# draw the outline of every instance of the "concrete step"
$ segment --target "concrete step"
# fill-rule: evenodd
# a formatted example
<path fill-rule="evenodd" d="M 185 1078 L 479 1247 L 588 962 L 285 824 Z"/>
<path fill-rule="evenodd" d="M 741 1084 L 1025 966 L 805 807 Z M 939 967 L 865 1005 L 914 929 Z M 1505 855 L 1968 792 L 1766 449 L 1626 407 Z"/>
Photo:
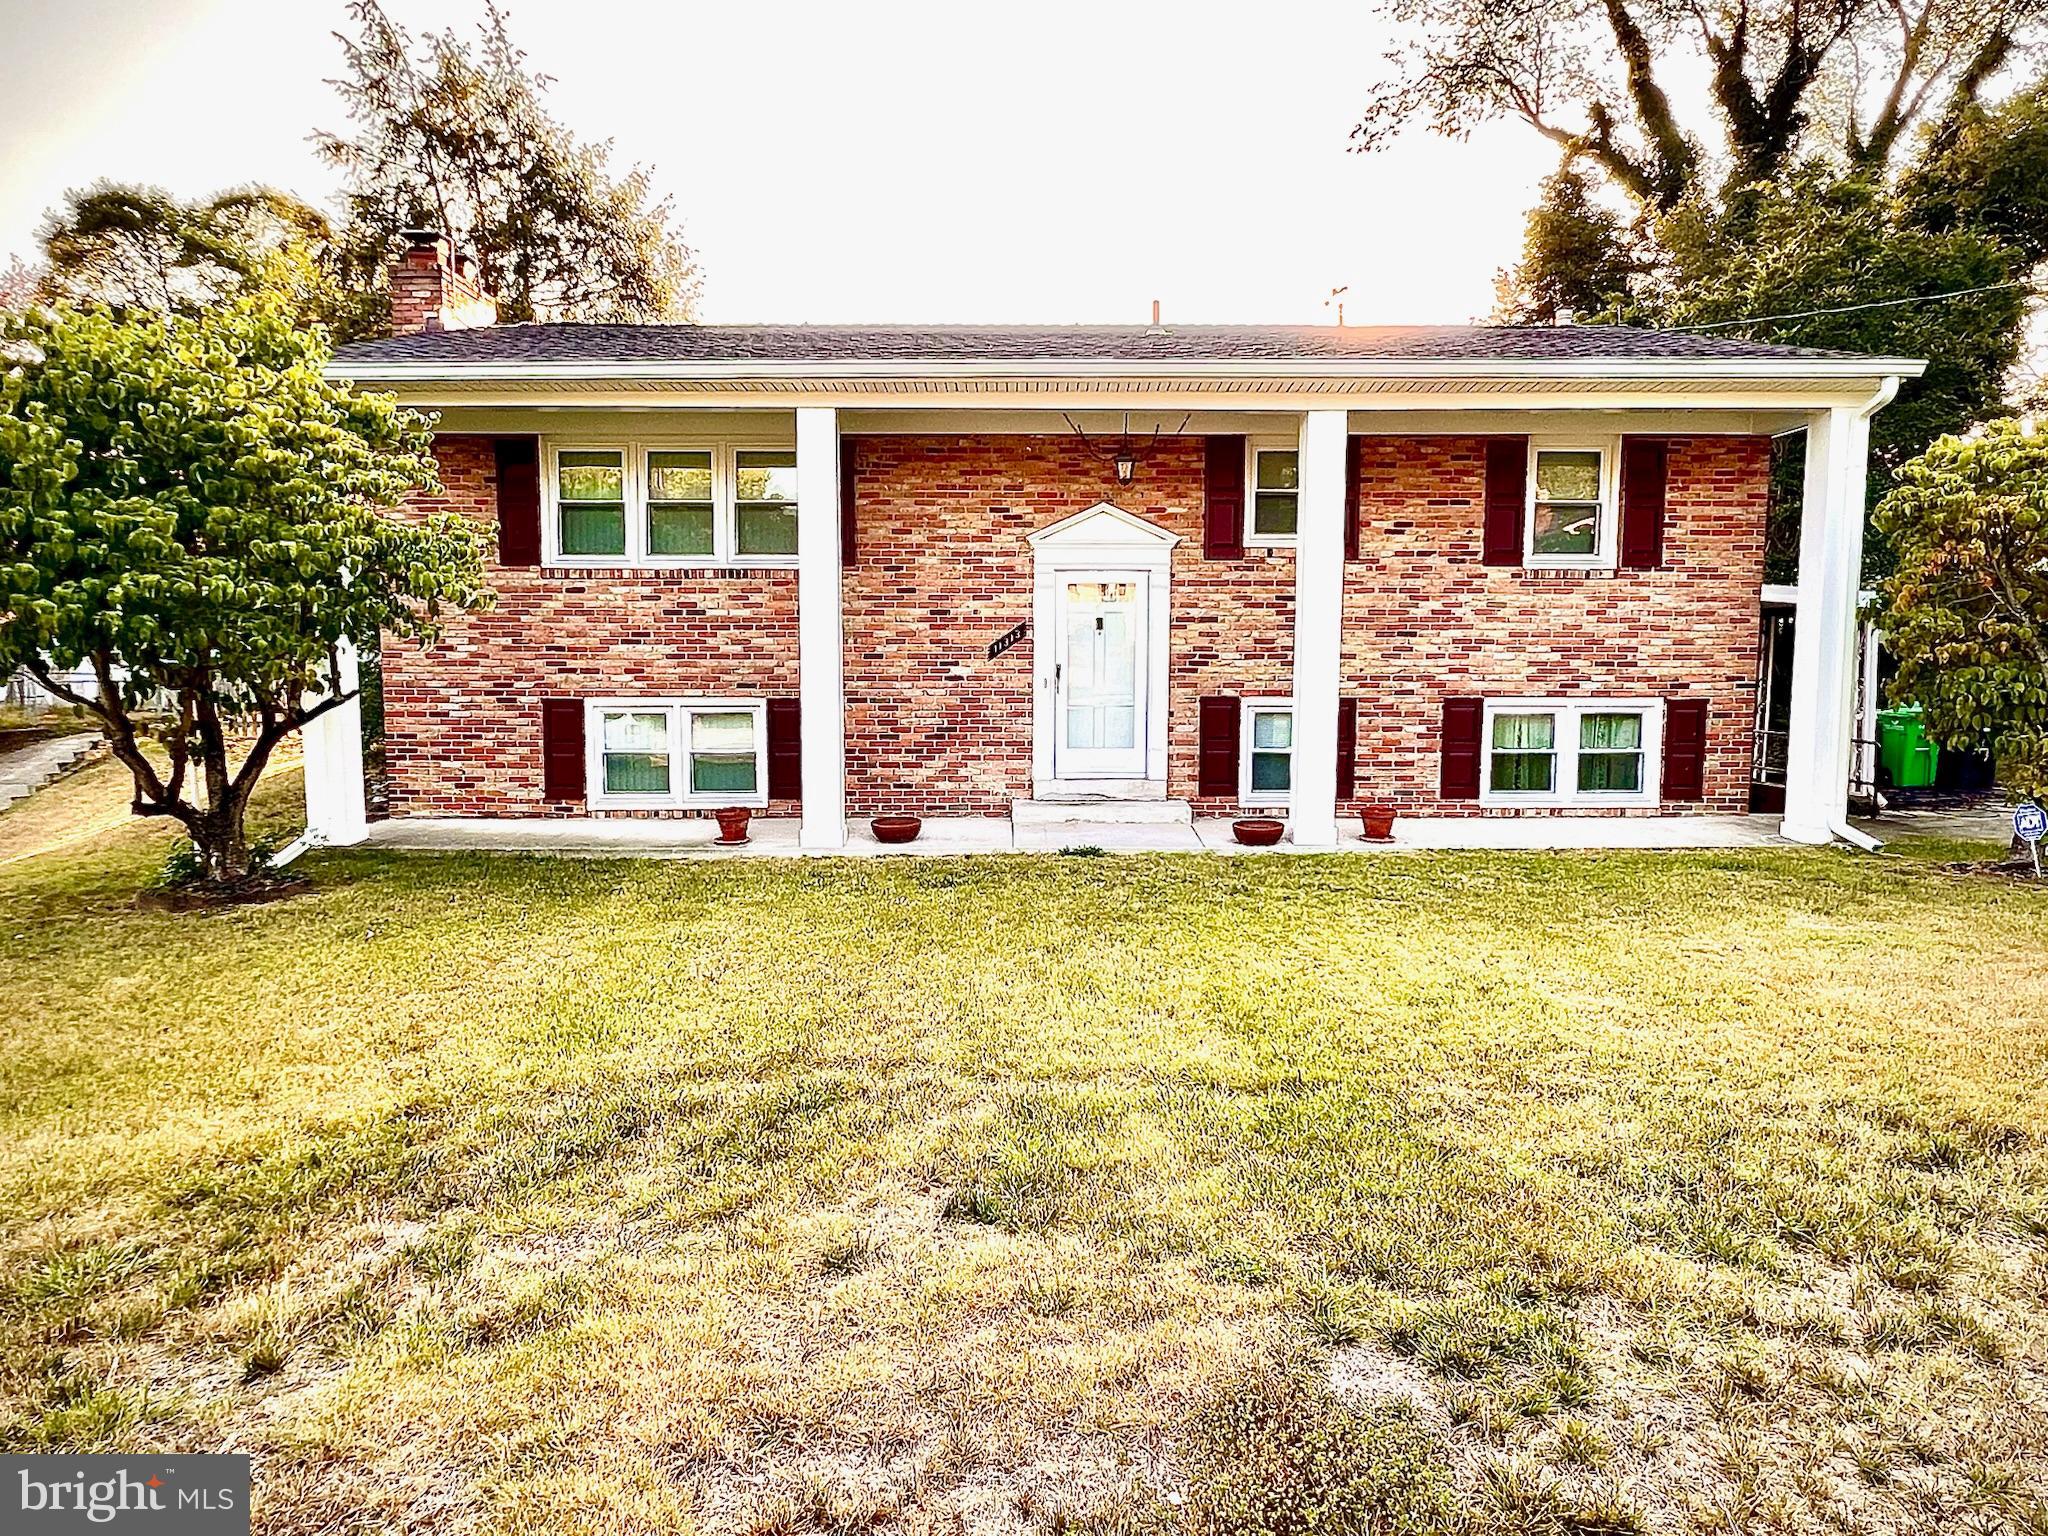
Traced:
<path fill-rule="evenodd" d="M 80 733 L 36 742 L 0 756 L 0 810 L 14 803 L 72 768 L 100 742 L 100 736 L 90 733 Z"/>
<path fill-rule="evenodd" d="M 1062 825 L 1135 825 L 1190 826 L 1192 817 L 1188 801 L 1177 799 L 1019 799 L 1012 801 L 1012 822 L 1017 828 Z"/>

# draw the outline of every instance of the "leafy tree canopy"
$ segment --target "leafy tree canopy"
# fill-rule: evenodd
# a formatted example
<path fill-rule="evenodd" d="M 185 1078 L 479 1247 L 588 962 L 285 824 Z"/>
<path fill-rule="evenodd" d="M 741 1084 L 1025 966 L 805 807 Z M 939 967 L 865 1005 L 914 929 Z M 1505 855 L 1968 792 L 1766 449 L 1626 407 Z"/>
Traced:
<path fill-rule="evenodd" d="M 497 6 L 489 5 L 473 46 L 451 31 L 415 39 L 391 21 L 376 0 L 352 0 L 356 36 L 342 38 L 348 74 L 336 82 L 354 127 L 352 134 L 317 133 L 316 148 L 342 174 L 348 264 L 356 286 L 375 288 L 396 235 L 409 228 L 445 230 L 477 260 L 480 278 L 506 320 L 560 319 L 622 321 L 687 319 L 700 284 L 694 257 L 674 227 L 671 199 L 653 199 L 647 169 L 636 165 L 617 175 L 609 167 L 611 144 L 584 144 L 551 115 L 544 99 L 547 77 L 530 71 Z"/>
<path fill-rule="evenodd" d="M 1804 154 L 1827 153 L 1845 168 L 1866 173 L 1887 167 L 1915 125 L 1968 112 L 2000 71 L 2027 62 L 2048 28 L 2048 0 L 1601 0 L 1534 0 L 1508 7 L 1491 0 L 1381 0 L 1380 11 L 1413 41 L 1392 51 L 1353 137 L 1370 150 L 1415 123 L 1452 136 L 1499 117 L 1519 120 L 1559 145 L 1568 161 L 1590 161 L 1640 206 L 1667 211 L 1716 182 L 1735 189 L 1773 180 Z M 1666 77 L 1705 58 L 1716 142 L 1706 143 L 1674 106 Z"/>
<path fill-rule="evenodd" d="M 0 316 L 0 629 L 0 675 L 22 668 L 95 717 L 134 779 L 136 813 L 173 817 L 189 831 L 210 877 L 232 881 L 248 873 L 242 812 L 277 743 L 339 700 L 339 647 L 372 648 L 384 637 L 431 639 L 443 608 L 484 606 L 480 533 L 452 513 L 406 521 L 387 515 L 406 495 L 437 487 L 426 419 L 321 377 L 324 348 L 273 296 L 231 301 L 191 317 L 139 307 L 124 316 L 56 307 Z M 143 706 L 161 694 L 173 703 L 156 752 L 143 747 Z M 239 762 L 231 761 L 230 720 L 254 726 Z M 74 691 L 53 674 L 87 668 L 96 685 Z"/>
<path fill-rule="evenodd" d="M 343 284 L 336 235 L 324 214 L 287 193 L 264 187 L 240 187 L 189 202 L 155 187 L 101 181 L 88 190 L 69 193 L 63 206 L 47 214 L 39 234 L 45 264 L 37 280 L 38 297 L 46 301 L 190 315 L 237 298 L 265 292 L 279 296 L 302 323 L 323 325 L 342 340 L 373 333 L 382 322 L 382 300 Z"/>
<path fill-rule="evenodd" d="M 1951 748 L 1975 748 L 1989 738 L 2002 782 L 2016 794 L 2037 799 L 2048 796 L 2048 435 L 2005 419 L 1970 437 L 1945 436 L 1898 470 L 1897 485 L 1879 504 L 1875 519 L 1896 550 L 1897 568 L 1880 584 L 1880 624 L 1898 664 L 1893 693 L 1922 705 L 1930 732 Z"/>

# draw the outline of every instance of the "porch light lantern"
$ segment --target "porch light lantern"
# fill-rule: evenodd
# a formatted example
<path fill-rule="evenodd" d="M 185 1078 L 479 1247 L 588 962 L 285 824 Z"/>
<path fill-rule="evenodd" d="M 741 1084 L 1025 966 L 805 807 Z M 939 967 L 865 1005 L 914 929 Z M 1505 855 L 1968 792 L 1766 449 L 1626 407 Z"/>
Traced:
<path fill-rule="evenodd" d="M 1129 412 L 1124 412 L 1123 430 L 1113 438 L 1093 439 L 1072 416 L 1063 413 L 1063 419 L 1071 430 L 1091 452 L 1104 459 L 1111 466 L 1117 485 L 1126 487 L 1133 484 L 1138 466 L 1156 447 L 1163 431 L 1156 419 L 1150 434 L 1141 438 L 1131 433 Z M 1177 436 L 1183 434 L 1191 417 L 1189 412 L 1171 435 Z"/>

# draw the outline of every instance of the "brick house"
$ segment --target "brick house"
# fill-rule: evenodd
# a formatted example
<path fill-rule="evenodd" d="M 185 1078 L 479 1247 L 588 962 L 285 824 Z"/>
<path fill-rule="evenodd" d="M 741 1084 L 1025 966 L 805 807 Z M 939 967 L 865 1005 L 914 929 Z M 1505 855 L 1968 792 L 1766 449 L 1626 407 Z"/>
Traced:
<path fill-rule="evenodd" d="M 1750 809 L 1767 490 L 1773 436 L 1805 430 L 1807 472 L 1784 832 L 1823 842 L 1843 821 L 1867 419 L 1920 363 L 1611 327 L 1151 327 L 501 326 L 444 240 L 419 236 L 393 273 L 394 337 L 342 348 L 331 372 L 435 412 L 444 506 L 494 528 L 494 610 L 456 617 L 440 644 L 382 656 L 392 816 L 683 817 L 733 803 L 800 820 L 804 847 L 842 846 L 848 819 L 886 812 L 1002 818 L 1022 802 L 1114 802 L 1167 818 L 1272 809 L 1302 845 L 1332 845 L 1340 818 L 1374 800 L 1410 816 L 1689 815 Z M 360 835 L 347 711 L 334 711 L 308 745 L 313 824 L 332 841 Z"/>

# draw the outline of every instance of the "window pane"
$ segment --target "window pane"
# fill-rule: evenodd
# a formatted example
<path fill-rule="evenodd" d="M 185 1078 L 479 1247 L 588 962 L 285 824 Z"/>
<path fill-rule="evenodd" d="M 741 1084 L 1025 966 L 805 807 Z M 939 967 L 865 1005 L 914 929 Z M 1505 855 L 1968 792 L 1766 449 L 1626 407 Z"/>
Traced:
<path fill-rule="evenodd" d="M 1636 713 L 1583 714 L 1580 724 L 1580 746 L 1586 750 L 1638 750 L 1642 743 L 1642 716 Z"/>
<path fill-rule="evenodd" d="M 561 550 L 566 555 L 623 555 L 625 547 L 625 523 L 623 502 L 565 503 L 561 506 Z"/>
<path fill-rule="evenodd" d="M 607 793 L 632 794 L 668 794 L 670 787 L 667 714 L 658 711 L 611 712 L 603 716 L 602 735 L 605 786 Z"/>
<path fill-rule="evenodd" d="M 1538 501 L 1598 502 L 1601 498 L 1601 454 L 1596 451 L 1538 451 L 1536 465 L 1536 493 Z"/>
<path fill-rule="evenodd" d="M 648 496 L 651 501 L 697 501 L 708 502 L 712 499 L 711 476 L 711 455 L 709 451 L 655 451 L 648 454 Z"/>
<path fill-rule="evenodd" d="M 691 786 L 694 793 L 720 792 L 739 794 L 753 794 L 756 788 L 756 766 L 754 756 L 735 756 L 719 754 L 693 754 L 691 760 Z"/>
<path fill-rule="evenodd" d="M 792 555 L 797 552 L 797 508 L 794 503 L 768 503 L 750 504 L 742 501 L 737 508 L 737 550 L 742 554 Z"/>
<path fill-rule="evenodd" d="M 615 451 L 562 451 L 557 458 L 559 499 L 566 501 L 621 501 L 624 495 L 623 455 Z"/>
<path fill-rule="evenodd" d="M 639 752 L 665 752 L 667 747 L 667 714 L 661 711 L 635 711 L 631 712 L 609 712 L 604 715 L 603 741 L 606 751 Z"/>
<path fill-rule="evenodd" d="M 706 711 L 693 713 L 690 720 L 691 786 L 692 792 L 750 794 L 757 788 L 754 715 L 749 712 Z"/>
<path fill-rule="evenodd" d="M 1493 720 L 1492 744 L 1496 749 L 1549 751 L 1554 745 L 1554 716 L 1548 713 L 1500 713 Z"/>
<path fill-rule="evenodd" d="M 736 456 L 737 483 L 736 499 L 740 501 L 784 501 L 794 503 L 797 499 L 796 464 L 794 450 L 740 450 Z"/>
<path fill-rule="evenodd" d="M 1292 712 L 1276 711 L 1255 711 L 1253 715 L 1253 746 L 1257 749 L 1286 749 L 1292 746 Z"/>
<path fill-rule="evenodd" d="M 1496 792 L 1549 792 L 1553 786 L 1554 759 L 1547 753 L 1495 751 L 1491 756 L 1490 786 Z"/>
<path fill-rule="evenodd" d="M 1642 785 L 1642 754 L 1638 752 L 1582 752 L 1578 760 L 1578 788 L 1582 791 L 1624 793 L 1640 792 Z"/>
<path fill-rule="evenodd" d="M 1596 554 L 1599 522 L 1599 507 L 1597 503 L 1553 503 L 1539 502 L 1535 508 L 1532 552 L 1539 555 Z"/>
<path fill-rule="evenodd" d="M 1254 751 L 1251 760 L 1251 786 L 1254 791 L 1285 791 L 1291 788 L 1291 754 Z"/>
<path fill-rule="evenodd" d="M 692 752 L 751 753 L 754 747 L 754 715 L 747 711 L 719 712 L 704 711 L 692 713 L 690 738 Z"/>
<path fill-rule="evenodd" d="M 1296 493 L 1261 492 L 1256 495 L 1254 505 L 1253 532 L 1257 534 L 1277 535 L 1282 534 L 1291 535 L 1297 532 L 1298 510 Z"/>
<path fill-rule="evenodd" d="M 710 501 L 696 502 L 650 502 L 649 507 L 649 552 L 656 555 L 708 555 L 713 553 L 713 507 Z"/>
<path fill-rule="evenodd" d="M 1260 451 L 1256 456 L 1256 488 L 1263 489 L 1294 490 L 1298 488 L 1298 452 L 1290 451 Z"/>
<path fill-rule="evenodd" d="M 667 755 L 609 753 L 605 755 L 605 788 L 608 793 L 621 794 L 644 793 L 666 795 L 670 788 L 670 767 Z"/>

